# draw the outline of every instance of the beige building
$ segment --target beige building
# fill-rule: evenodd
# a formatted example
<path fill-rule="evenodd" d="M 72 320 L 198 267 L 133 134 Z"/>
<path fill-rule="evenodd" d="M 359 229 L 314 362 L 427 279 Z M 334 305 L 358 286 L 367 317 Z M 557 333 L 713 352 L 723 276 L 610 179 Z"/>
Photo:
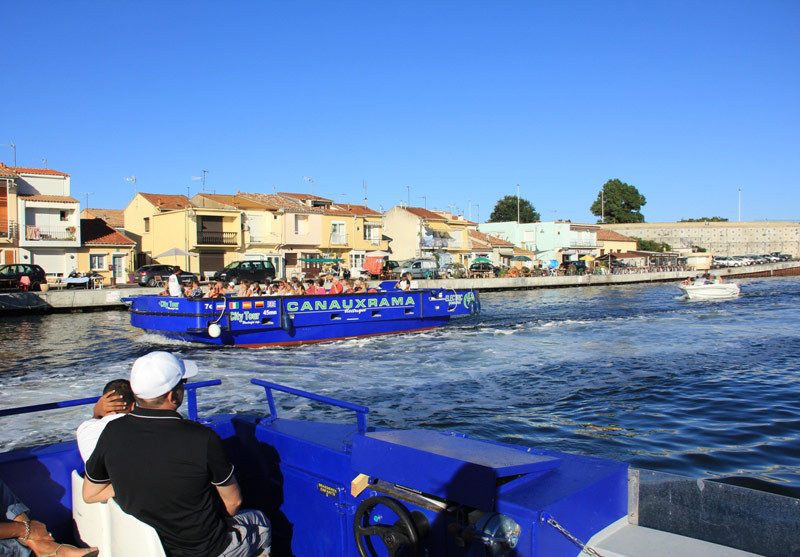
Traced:
<path fill-rule="evenodd" d="M 682 250 L 696 246 L 718 255 L 730 256 L 778 252 L 790 254 L 795 257 L 800 256 L 800 223 L 794 222 L 697 222 L 608 224 L 600 225 L 605 229 L 612 230 L 625 235 L 669 244 L 673 249 Z"/>
<path fill-rule="evenodd" d="M 633 238 L 624 235 L 612 230 L 603 228 L 596 231 L 596 242 L 599 249 L 598 256 L 602 256 L 608 253 L 622 253 L 637 250 L 637 241 Z"/>
<path fill-rule="evenodd" d="M 84 218 L 81 222 L 81 232 L 82 244 L 77 253 L 77 270 L 84 272 L 94 272 L 102 275 L 104 284 L 121 284 L 134 281 L 129 280 L 134 270 L 136 247 L 136 242 L 111 226 L 101 218 L 88 219 Z"/>

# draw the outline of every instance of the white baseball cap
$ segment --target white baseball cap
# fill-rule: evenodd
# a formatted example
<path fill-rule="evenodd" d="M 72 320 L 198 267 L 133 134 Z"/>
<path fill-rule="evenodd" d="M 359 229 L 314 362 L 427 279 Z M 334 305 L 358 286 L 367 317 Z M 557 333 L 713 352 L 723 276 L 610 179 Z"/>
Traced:
<path fill-rule="evenodd" d="M 137 359 L 132 366 L 130 382 L 133 393 L 138 397 L 146 400 L 153 399 L 165 394 L 171 390 L 183 379 L 195 376 L 199 369 L 193 360 L 182 360 L 170 353 L 163 351 L 154 351 Z"/>

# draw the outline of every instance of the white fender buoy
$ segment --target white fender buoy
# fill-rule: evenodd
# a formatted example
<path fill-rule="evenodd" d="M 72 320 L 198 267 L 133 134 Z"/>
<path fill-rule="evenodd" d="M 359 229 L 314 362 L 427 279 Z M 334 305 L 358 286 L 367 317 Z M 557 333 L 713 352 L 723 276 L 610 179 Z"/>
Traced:
<path fill-rule="evenodd" d="M 221 327 L 216 323 L 211 323 L 208 327 L 208 333 L 211 338 L 218 338 L 221 334 Z"/>

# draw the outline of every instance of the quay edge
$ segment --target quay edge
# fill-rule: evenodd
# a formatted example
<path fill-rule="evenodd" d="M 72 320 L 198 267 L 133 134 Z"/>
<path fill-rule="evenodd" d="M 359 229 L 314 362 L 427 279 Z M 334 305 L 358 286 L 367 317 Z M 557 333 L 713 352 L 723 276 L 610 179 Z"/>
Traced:
<path fill-rule="evenodd" d="M 124 310 L 128 307 L 120 300 L 124 296 L 154 294 L 159 292 L 161 288 L 135 287 L 118 288 L 53 290 L 45 292 L 13 292 L 0 293 L 0 316 L 42 313 L 59 313 Z M 472 289 L 485 292 L 496 291 L 593 286 L 607 286 L 627 284 L 680 281 L 697 275 L 699 271 L 666 271 L 622 274 L 472 279 L 417 280 L 419 288 Z M 714 269 L 709 272 L 715 276 L 720 275 L 727 279 L 781 276 L 800 276 L 800 261 L 785 262 L 735 268 Z M 377 285 L 379 281 L 372 281 L 371 284 Z"/>

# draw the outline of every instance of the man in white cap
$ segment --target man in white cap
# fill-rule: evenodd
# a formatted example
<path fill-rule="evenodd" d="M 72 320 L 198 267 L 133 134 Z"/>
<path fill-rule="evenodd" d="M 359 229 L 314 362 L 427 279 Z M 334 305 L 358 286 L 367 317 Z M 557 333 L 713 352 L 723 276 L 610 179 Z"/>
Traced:
<path fill-rule="evenodd" d="M 228 462 L 219 436 L 209 428 L 184 418 L 176 411 L 183 401 L 185 380 L 197 373 L 197 365 L 189 360 L 180 360 L 168 352 L 156 351 L 139 358 L 133 364 L 130 381 L 137 405 L 131 413 L 107 424 L 86 466 L 83 495 L 87 502 L 103 501 L 112 495 L 123 510 L 153 527 L 159 535 L 166 554 L 171 557 L 245 557 L 268 554 L 271 538 L 269 522 L 261 511 L 239 511 L 241 494 L 233 472 L 233 466 Z"/>

